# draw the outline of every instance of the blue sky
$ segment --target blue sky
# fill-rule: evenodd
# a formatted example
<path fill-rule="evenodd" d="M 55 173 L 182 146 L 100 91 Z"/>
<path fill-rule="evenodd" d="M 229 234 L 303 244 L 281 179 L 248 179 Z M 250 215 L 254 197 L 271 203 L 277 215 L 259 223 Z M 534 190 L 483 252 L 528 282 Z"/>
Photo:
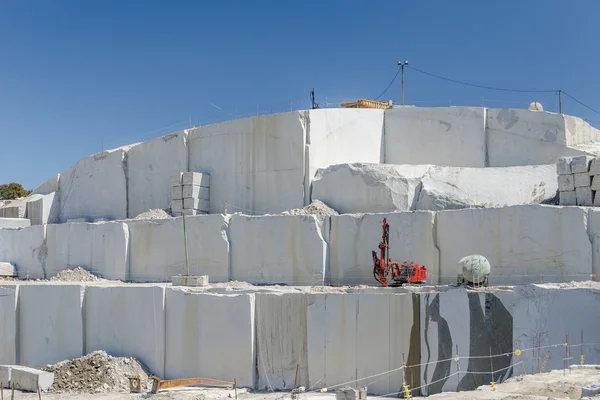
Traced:
<path fill-rule="evenodd" d="M 0 2 L 0 183 L 17 180 L 30 189 L 88 155 L 125 144 L 146 140 L 194 124 L 205 124 L 258 113 L 277 112 L 310 107 L 309 91 L 314 86 L 319 104 L 379 96 L 397 71 L 396 61 L 406 58 L 413 67 L 447 77 L 489 86 L 525 89 L 562 89 L 596 109 L 600 109 L 600 47 L 596 44 L 600 34 L 600 2 L 596 0 L 408 1 L 391 0 L 353 1 L 329 0 L 293 2 L 289 1 L 92 1 L 21 1 Z M 541 100 L 546 110 L 557 111 L 557 95 L 498 92 L 462 86 L 428 77 L 410 69 L 406 71 L 406 103 L 424 106 L 473 105 L 496 107 L 525 107 L 531 100 Z M 562 112 L 580 116 L 600 127 L 600 116 L 565 98 Z M 400 78 L 382 98 L 400 100 Z"/>

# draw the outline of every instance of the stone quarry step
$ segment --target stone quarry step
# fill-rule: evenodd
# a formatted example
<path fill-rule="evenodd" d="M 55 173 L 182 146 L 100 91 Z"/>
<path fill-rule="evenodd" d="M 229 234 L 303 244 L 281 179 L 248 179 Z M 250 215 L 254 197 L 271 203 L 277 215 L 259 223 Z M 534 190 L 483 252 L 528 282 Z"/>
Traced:
<path fill-rule="evenodd" d="M 16 273 L 16 269 L 14 265 L 8 262 L 0 262 L 0 276 L 7 277 L 13 277 L 17 275 Z"/>
<path fill-rule="evenodd" d="M 11 365 L 2 365 L 0 368 L 0 380 L 5 388 L 13 387 L 19 390 L 36 392 L 38 388 L 42 391 L 46 391 L 50 388 L 54 381 L 54 375 L 53 373 L 40 370 L 23 366 Z"/>

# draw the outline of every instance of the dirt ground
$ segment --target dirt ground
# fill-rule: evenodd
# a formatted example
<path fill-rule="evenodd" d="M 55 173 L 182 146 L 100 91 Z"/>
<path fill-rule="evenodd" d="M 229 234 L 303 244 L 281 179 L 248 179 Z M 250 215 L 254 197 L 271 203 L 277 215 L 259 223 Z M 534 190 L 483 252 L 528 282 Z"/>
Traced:
<path fill-rule="evenodd" d="M 564 375 L 562 370 L 545 373 L 512 378 L 506 382 L 497 386 L 495 393 L 487 386 L 474 391 L 455 393 L 443 393 L 431 396 L 428 399 L 444 400 L 449 399 L 476 400 L 486 399 L 519 400 L 541 400 L 580 399 L 582 387 L 588 383 L 600 381 L 600 367 L 590 367 L 582 369 L 574 369 Z M 80 393 L 72 394 L 42 393 L 42 399 L 47 400 L 67 399 L 96 400 L 152 399 L 161 400 L 171 399 L 192 400 L 218 400 L 235 399 L 234 390 L 191 388 L 166 390 L 155 395 L 148 393 L 139 394 L 121 393 L 85 394 Z M 277 400 L 290 399 L 290 394 L 285 392 L 265 393 L 251 393 L 243 389 L 238 389 L 238 399 L 245 400 Z M 335 393 L 325 393 L 311 392 L 300 396 L 300 400 L 335 400 Z M 15 392 L 15 399 L 37 399 L 38 395 L 34 393 Z M 4 389 L 4 399 L 10 399 L 10 390 Z M 368 398 L 380 398 L 375 395 Z"/>

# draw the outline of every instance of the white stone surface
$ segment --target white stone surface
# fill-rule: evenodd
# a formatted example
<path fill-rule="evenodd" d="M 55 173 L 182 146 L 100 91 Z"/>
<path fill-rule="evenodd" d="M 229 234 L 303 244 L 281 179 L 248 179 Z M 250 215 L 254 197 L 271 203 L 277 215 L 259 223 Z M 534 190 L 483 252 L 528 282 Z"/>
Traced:
<path fill-rule="evenodd" d="M 588 173 L 589 171 L 590 164 L 593 158 L 593 157 L 582 155 L 580 156 L 576 156 L 572 158 L 571 166 L 572 172 L 572 173 L 576 174 L 577 173 Z"/>
<path fill-rule="evenodd" d="M 556 169 L 556 165 L 535 165 L 498 168 L 467 168 L 445 167 L 432 167 L 423 178 L 416 209 L 435 211 L 445 209 L 456 209 L 472 207 L 498 207 L 525 204 L 537 204 L 555 197 L 558 189 Z"/>
<path fill-rule="evenodd" d="M 26 197 L 12 200 L 11 200 L 6 204 L 0 208 L 0 218 L 26 218 L 26 206 L 29 198 Z M 33 196 L 39 196 L 38 194 Z"/>
<path fill-rule="evenodd" d="M 208 200 L 196 198 L 184 198 L 184 209 L 194 209 L 198 210 L 209 211 L 210 209 L 210 204 Z"/>
<path fill-rule="evenodd" d="M 307 310 L 307 295 L 303 293 L 261 293 L 256 295 L 256 301 L 257 369 L 258 374 L 257 385 L 257 390 L 292 390 L 295 381 L 297 387 L 302 386 L 309 387 L 308 376 L 307 324 L 306 316 Z M 298 376 L 296 380 L 296 373 L 298 367 Z"/>
<path fill-rule="evenodd" d="M 231 279 L 249 282 L 257 284 L 264 283 L 275 283 L 293 285 L 310 285 L 323 284 L 327 265 L 327 244 L 322 234 L 323 220 L 314 215 L 293 216 L 289 215 L 271 215 L 255 217 L 236 214 L 231 218 L 228 235 L 232 244 L 231 251 Z"/>
<path fill-rule="evenodd" d="M 27 218 L 31 221 L 31 225 L 38 225 L 55 223 L 59 223 L 60 213 L 60 196 L 55 192 L 44 195 L 36 195 L 30 196 L 30 200 L 26 203 Z"/>
<path fill-rule="evenodd" d="M 514 302 L 513 319 L 515 347 L 523 349 L 534 349 L 541 348 L 540 352 L 530 350 L 523 353 L 522 360 L 527 373 L 537 373 L 542 365 L 544 372 L 564 368 L 565 347 L 560 344 L 566 343 L 568 334 L 569 343 L 574 346 L 581 344 L 581 335 L 582 329 L 584 334 L 584 343 L 596 343 L 595 334 L 600 328 L 600 320 L 597 315 L 600 304 L 600 290 L 588 288 L 560 288 L 556 285 L 528 285 L 523 287 L 515 287 L 514 292 Z M 598 364 L 600 360 L 600 352 L 597 345 L 585 345 L 571 348 L 571 357 L 576 358 L 568 364 L 579 364 L 578 358 L 582 349 L 586 364 Z"/>
<path fill-rule="evenodd" d="M 290 112 L 236 120 L 197 128 L 190 131 L 188 138 L 190 171 L 206 173 L 210 175 L 210 202 L 213 209 L 222 210 L 227 202 L 230 212 L 240 211 L 256 213 L 279 212 L 294 208 L 302 208 L 304 204 L 305 157 L 304 152 L 307 120 L 305 112 Z"/>
<path fill-rule="evenodd" d="M 576 188 L 579 187 L 590 187 L 591 185 L 591 176 L 586 172 L 582 173 L 575 173 L 574 176 L 574 184 Z"/>
<path fill-rule="evenodd" d="M 183 198 L 193 198 L 204 199 L 209 200 L 209 188 L 196 185 L 184 185 L 182 192 Z"/>
<path fill-rule="evenodd" d="M 556 163 L 561 156 L 570 156 L 585 155 L 585 152 L 568 146 L 574 141 L 567 140 L 567 136 L 572 137 L 572 134 L 567 134 L 563 115 L 546 112 L 532 111 L 524 109 L 487 109 L 486 129 L 488 160 L 488 166 L 499 167 L 521 165 L 536 165 Z"/>
<path fill-rule="evenodd" d="M 197 276 L 181 275 L 177 275 L 172 277 L 172 286 L 179 286 L 196 287 L 207 286 L 209 283 L 209 279 L 208 275 Z"/>
<path fill-rule="evenodd" d="M 7 229 L 22 228 L 29 227 L 31 224 L 29 219 L 19 218 L 0 218 L 0 229 Z"/>
<path fill-rule="evenodd" d="M 155 374 L 160 377 L 165 376 L 165 288 L 155 286 L 151 287 L 137 286 L 87 286 L 86 291 L 85 318 L 85 354 L 98 350 L 103 350 L 112 356 L 135 357 L 143 363 Z M 184 332 L 183 327 L 178 325 L 179 332 Z"/>
<path fill-rule="evenodd" d="M 578 117 L 563 114 L 565 126 L 566 143 L 570 146 L 582 145 L 600 141 L 600 131 L 597 129 L 591 126 L 585 121 Z"/>
<path fill-rule="evenodd" d="M 576 187 L 575 189 L 577 201 L 577 205 L 580 206 L 592 206 L 593 204 L 593 196 L 594 198 L 592 191 L 590 187 Z"/>
<path fill-rule="evenodd" d="M 11 365 L 17 363 L 17 353 L 16 349 L 17 345 L 17 315 L 18 284 L 11 286 L 4 286 L 0 287 L 0 321 L 3 321 L 0 324 L 0 364 L 7 364 Z M 7 384 L 7 379 L 2 381 Z"/>
<path fill-rule="evenodd" d="M 64 360 L 81 357 L 83 353 L 84 340 L 83 335 L 83 315 L 82 311 L 83 297 L 83 285 L 20 285 L 19 290 L 19 352 L 19 364 L 35 368 L 40 368 Z"/>
<path fill-rule="evenodd" d="M 571 167 L 572 157 L 560 157 L 557 162 L 557 166 L 556 170 L 559 175 L 567 175 L 572 173 Z"/>
<path fill-rule="evenodd" d="M 312 200 L 321 200 L 340 213 L 384 212 L 413 210 L 416 206 L 421 185 L 421 180 L 431 167 L 430 165 L 391 165 L 354 163 L 335 165 L 318 172 L 312 186 Z"/>
<path fill-rule="evenodd" d="M 47 225 L 47 242 L 48 254 L 45 271 L 48 279 L 61 271 L 79 266 L 95 274 L 107 279 L 125 280 L 129 279 L 128 273 L 129 253 L 129 234 L 128 225 L 123 222 L 108 222 L 104 223 L 71 223 Z"/>
<path fill-rule="evenodd" d="M 572 174 L 568 174 L 570 175 L 558 175 L 557 182 L 559 191 L 564 192 L 570 191 L 574 191 L 575 189 L 574 175 Z"/>
<path fill-rule="evenodd" d="M 37 392 L 38 388 L 43 392 L 48 390 L 54 382 L 54 373 L 44 371 L 37 369 L 20 366 L 11 366 L 11 385 L 17 390 L 33 392 Z"/>
<path fill-rule="evenodd" d="M 184 237 L 183 230 L 183 218 L 179 217 L 174 219 L 145 221 L 128 221 L 130 236 L 130 280 L 138 282 L 165 282 L 173 276 L 186 273 Z M 189 274 L 194 275 L 208 275 L 211 282 L 225 282 L 229 280 L 229 241 L 227 235 L 229 217 L 218 214 L 186 217 L 186 230 L 187 234 Z M 259 234 L 264 237 L 265 231 Z"/>
<path fill-rule="evenodd" d="M 460 390 L 473 390 L 480 386 L 489 384 L 491 380 L 489 354 L 495 355 L 493 361 L 495 373 L 493 381 L 500 383 L 512 375 L 512 355 L 497 356 L 513 352 L 512 291 L 499 291 L 489 292 L 467 291 L 463 288 L 446 288 L 446 291 L 425 293 L 420 294 L 420 344 L 421 382 L 423 395 L 428 395 L 448 391 L 455 392 L 459 383 L 455 359 L 457 346 L 460 357 Z"/>
<path fill-rule="evenodd" d="M 182 184 L 185 186 L 191 185 L 195 185 L 205 187 L 210 187 L 210 175 L 205 173 L 191 172 L 184 172 L 182 176 Z"/>
<path fill-rule="evenodd" d="M 593 176 L 600 174 L 600 158 L 595 158 L 590 164 L 590 168 L 589 173 L 592 177 Z"/>
<path fill-rule="evenodd" d="M 182 184 L 183 172 L 178 172 L 174 174 L 171 177 L 170 183 L 172 187 L 177 186 L 182 186 Z"/>
<path fill-rule="evenodd" d="M 575 206 L 577 203 L 576 194 L 575 190 L 571 191 L 563 191 L 559 192 L 559 204 L 562 206 Z"/>
<path fill-rule="evenodd" d="M 19 278 L 41 279 L 45 277 L 45 266 L 47 254 L 46 237 L 46 226 L 42 225 L 38 225 L 19 229 L 0 229 L 0 261 L 9 262 L 13 264 L 17 267 Z"/>
<path fill-rule="evenodd" d="M 318 169 L 325 168 L 335 164 L 360 162 L 365 163 L 384 163 L 384 157 L 383 137 L 384 133 L 384 110 L 372 109 L 339 109 L 321 109 L 307 111 L 310 123 L 306 133 L 306 149 L 307 165 L 305 188 L 305 200 L 306 204 L 310 203 L 310 183 L 314 178 Z"/>
<path fill-rule="evenodd" d="M 414 365 L 419 363 L 418 345 L 411 346 L 411 340 L 418 344 L 419 321 L 413 319 L 413 303 L 411 294 L 314 294 L 309 296 L 307 315 L 307 332 L 309 379 L 309 387 L 314 388 L 330 387 L 351 382 L 361 385 L 368 384 L 368 393 L 373 394 L 387 394 L 398 391 L 399 383 L 402 379 L 402 353 L 406 354 L 407 364 Z M 378 374 L 393 370 L 388 376 L 368 379 L 362 379 Z M 409 380 L 411 387 L 418 387 L 418 375 Z"/>
<path fill-rule="evenodd" d="M 184 210 L 184 206 L 183 199 L 179 200 L 172 200 L 171 203 L 171 211 L 174 213 L 180 213 Z"/>
<path fill-rule="evenodd" d="M 179 131 L 136 145 L 129 150 L 127 163 L 128 179 L 128 216 L 134 217 L 150 209 L 168 209 L 171 198 L 171 177 L 182 171 L 187 171 L 188 163 L 188 151 L 186 143 L 187 131 Z"/>
<path fill-rule="evenodd" d="M 124 148 L 99 153 L 82 159 L 76 165 L 69 168 L 61 174 L 60 183 L 60 202 L 61 208 L 60 219 L 61 223 L 76 218 L 85 218 L 90 221 L 96 218 L 123 219 L 127 218 L 127 193 L 125 167 L 126 152 Z"/>
<path fill-rule="evenodd" d="M 0 390 L 2 387 L 6 388 L 10 388 L 10 384 L 11 374 L 12 365 L 0 365 Z"/>
<path fill-rule="evenodd" d="M 457 107 L 423 108 L 408 107 L 385 111 L 385 162 L 389 164 L 431 164 L 447 166 L 472 167 L 486 167 L 485 122 L 484 108 Z"/>
<path fill-rule="evenodd" d="M 492 268 L 489 285 L 515 284 L 539 282 L 559 282 L 575 280 L 588 280 L 591 273 L 592 255 L 590 240 L 587 233 L 586 211 L 580 208 L 555 206 L 525 205 L 491 209 L 469 209 L 437 212 L 437 243 L 440 253 L 440 267 L 441 283 L 451 283 L 456 281 L 457 273 L 457 263 L 462 257 L 473 254 L 481 254 L 489 260 Z"/>
<path fill-rule="evenodd" d="M 597 275 L 594 280 L 600 280 L 600 210 L 595 208 L 588 209 L 588 230 L 589 236 L 592 246 L 592 273 Z M 600 195 L 595 197 L 600 198 Z"/>
<path fill-rule="evenodd" d="M 0 276 L 5 276 L 12 277 L 17 276 L 17 272 L 16 268 L 12 263 L 4 262 L 0 262 Z"/>
<path fill-rule="evenodd" d="M 166 298 L 166 348 L 165 375 L 167 379 L 201 377 L 230 381 L 236 379 L 239 387 L 254 387 L 256 362 L 255 343 L 255 294 L 222 295 L 203 293 L 196 293 L 173 288 L 168 288 Z"/>
<path fill-rule="evenodd" d="M 60 174 L 56 174 L 41 185 L 39 187 L 32 191 L 32 194 L 49 194 L 53 192 L 57 192 L 59 189 L 59 184 Z"/>
<path fill-rule="evenodd" d="M 378 245 L 381 240 L 382 230 L 382 221 L 385 216 L 390 227 L 390 258 L 397 261 L 411 261 L 428 267 L 428 283 L 437 283 L 439 278 L 439 254 L 434 241 L 434 224 L 435 216 L 433 212 L 425 211 L 421 212 L 406 212 L 383 214 L 349 214 L 331 217 L 330 250 L 331 285 L 357 285 L 361 284 L 378 285 L 373 276 L 373 266 L 372 251 L 379 253 Z"/>
<path fill-rule="evenodd" d="M 175 185 L 177 186 L 172 186 L 171 191 L 171 200 L 173 201 L 182 200 L 183 198 L 183 186 L 181 185 Z"/>

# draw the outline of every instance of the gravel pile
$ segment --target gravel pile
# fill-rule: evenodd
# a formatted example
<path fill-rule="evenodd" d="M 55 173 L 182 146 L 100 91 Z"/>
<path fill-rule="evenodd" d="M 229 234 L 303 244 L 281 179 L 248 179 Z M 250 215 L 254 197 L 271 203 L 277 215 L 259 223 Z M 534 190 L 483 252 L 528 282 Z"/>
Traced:
<path fill-rule="evenodd" d="M 105 280 L 96 276 L 81 267 L 74 267 L 76 268 L 61 271 L 56 275 L 48 281 L 73 282 L 91 282 L 100 281 Z"/>
<path fill-rule="evenodd" d="M 42 368 L 46 371 L 54 373 L 54 382 L 50 389 L 51 392 L 60 393 L 71 392 L 92 393 L 129 392 L 129 381 L 127 376 L 134 375 L 140 375 L 142 379 L 142 388 L 151 389 L 151 375 L 146 367 L 134 358 L 115 357 L 109 356 L 105 351 L 95 351 L 81 358 L 64 361 Z"/>
<path fill-rule="evenodd" d="M 140 214 L 133 219 L 138 220 L 148 220 L 165 219 L 174 218 L 165 211 L 166 210 L 158 209 L 152 209 Z"/>
<path fill-rule="evenodd" d="M 303 208 L 299 209 L 293 209 L 282 214 L 286 215 L 314 215 L 327 216 L 338 215 L 340 214 L 320 200 L 314 200 L 313 202 Z"/>

